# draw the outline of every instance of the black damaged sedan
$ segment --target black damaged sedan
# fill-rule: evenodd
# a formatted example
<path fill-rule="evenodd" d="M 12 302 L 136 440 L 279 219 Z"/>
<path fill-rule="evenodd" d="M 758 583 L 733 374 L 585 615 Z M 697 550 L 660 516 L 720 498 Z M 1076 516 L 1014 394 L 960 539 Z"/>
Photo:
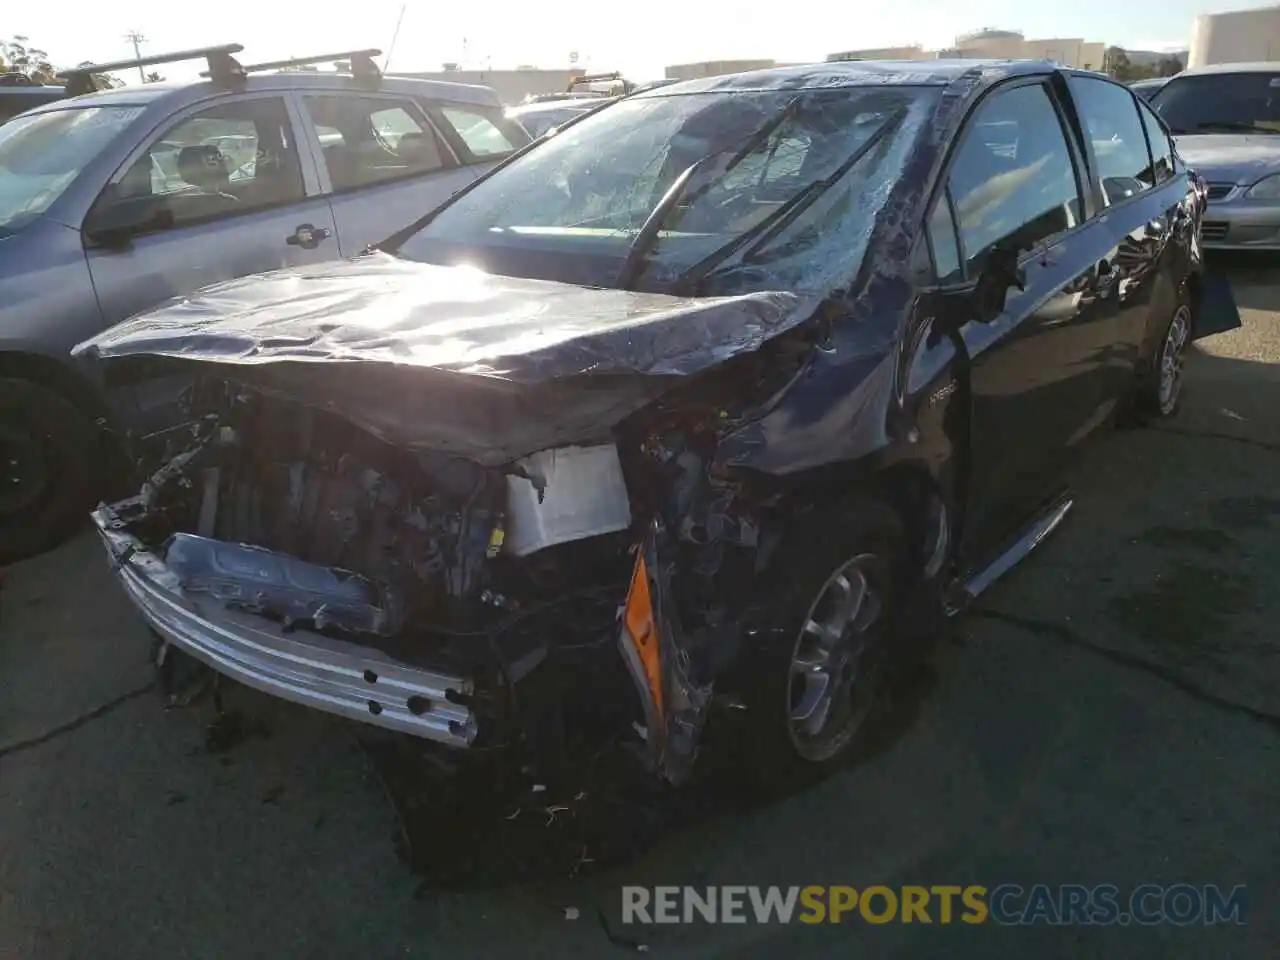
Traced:
<path fill-rule="evenodd" d="M 1035 62 L 824 63 L 678 84 L 627 98 L 532 145 L 375 250 L 349 261 L 228 281 L 133 318 L 77 348 L 129 411 L 143 480 L 137 496 L 99 507 L 94 516 L 118 579 L 163 643 L 240 682 L 286 699 L 464 752 L 499 753 L 528 769 L 591 743 L 629 744 L 660 779 L 685 780 L 718 703 L 749 719 L 760 768 L 820 771 L 854 750 L 881 690 L 967 602 L 1034 547 L 1069 511 L 1063 471 L 1091 434 L 1118 417 L 1164 417 L 1177 409 L 1188 342 L 1239 322 L 1209 317 L 1198 236 L 1206 193 L 1144 101 L 1106 77 Z"/>

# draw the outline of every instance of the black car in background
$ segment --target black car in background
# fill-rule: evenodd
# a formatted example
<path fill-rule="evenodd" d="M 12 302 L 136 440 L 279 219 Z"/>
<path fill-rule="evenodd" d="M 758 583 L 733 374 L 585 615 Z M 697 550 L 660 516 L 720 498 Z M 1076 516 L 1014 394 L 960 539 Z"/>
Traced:
<path fill-rule="evenodd" d="M 1154 113 L 1123 84 L 1042 62 L 827 63 L 686 82 L 634 95 L 539 140 L 370 253 L 349 261 L 231 281 L 133 318 L 76 349 L 116 389 L 186 377 L 186 399 L 139 495 L 94 514 L 116 576 L 165 644 L 267 693 L 442 745 L 538 768 L 587 743 L 625 744 L 670 782 L 686 778 L 716 701 L 753 726 L 754 762 L 764 771 L 825 769 L 851 750 L 893 672 L 920 654 L 945 620 L 1026 555 L 1069 511 L 1064 471 L 1091 435 L 1119 415 L 1165 417 L 1178 406 L 1186 344 L 1210 331 L 1198 236 L 1206 195 Z"/>
<path fill-rule="evenodd" d="M 1151 78 L 1130 82 L 1128 85 L 1131 90 L 1145 100 L 1150 101 L 1154 94 L 1163 88 L 1168 82 L 1169 78 L 1165 77 L 1159 78 Z"/>

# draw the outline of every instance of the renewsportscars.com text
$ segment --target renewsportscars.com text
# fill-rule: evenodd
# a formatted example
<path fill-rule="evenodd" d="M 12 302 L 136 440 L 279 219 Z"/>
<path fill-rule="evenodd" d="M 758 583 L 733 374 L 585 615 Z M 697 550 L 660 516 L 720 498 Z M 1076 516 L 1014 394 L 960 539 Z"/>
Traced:
<path fill-rule="evenodd" d="M 839 923 L 843 922 L 927 924 L 1070 925 L 1150 925 L 1166 923 L 1180 926 L 1245 923 L 1245 888 L 1182 884 L 1163 885 L 1147 884 L 1124 891 L 1114 885 L 1036 885 L 1028 887 L 1006 884 L 988 888 L 978 885 L 828 886 L 721 886 L 717 887 L 629 886 L 622 887 L 622 923 L 630 924 L 729 923 Z"/>

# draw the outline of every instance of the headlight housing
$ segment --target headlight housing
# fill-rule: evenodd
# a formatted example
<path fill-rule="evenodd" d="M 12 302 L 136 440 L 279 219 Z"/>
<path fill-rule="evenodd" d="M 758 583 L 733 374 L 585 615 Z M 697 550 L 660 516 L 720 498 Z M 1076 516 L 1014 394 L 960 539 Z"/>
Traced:
<path fill-rule="evenodd" d="M 1280 200 L 1280 174 L 1273 174 L 1262 179 L 1249 188 L 1246 192 L 1245 196 L 1250 199 L 1265 200 Z"/>

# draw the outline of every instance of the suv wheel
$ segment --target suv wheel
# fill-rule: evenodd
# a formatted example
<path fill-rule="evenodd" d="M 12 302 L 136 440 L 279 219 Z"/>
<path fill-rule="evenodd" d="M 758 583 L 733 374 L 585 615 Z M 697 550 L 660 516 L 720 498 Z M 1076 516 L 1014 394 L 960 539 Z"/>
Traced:
<path fill-rule="evenodd" d="M 99 449 L 97 427 L 82 411 L 58 393 L 31 381 L 13 378 L 0 378 L 0 565 L 23 559 L 56 545 L 83 521 L 92 502 L 95 450 Z"/>

